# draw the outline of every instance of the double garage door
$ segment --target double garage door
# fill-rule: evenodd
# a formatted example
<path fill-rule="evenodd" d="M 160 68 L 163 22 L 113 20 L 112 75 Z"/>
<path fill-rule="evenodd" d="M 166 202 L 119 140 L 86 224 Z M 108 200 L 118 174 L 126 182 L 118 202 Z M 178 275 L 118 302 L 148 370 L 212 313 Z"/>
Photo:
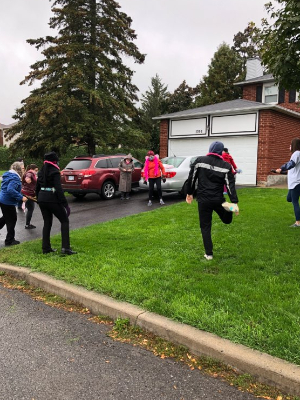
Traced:
<path fill-rule="evenodd" d="M 258 135 L 240 136 L 215 137 L 213 138 L 209 137 L 197 138 L 173 138 L 168 140 L 168 155 L 170 156 L 174 155 L 178 156 L 185 155 L 207 155 L 210 144 L 215 141 L 219 141 L 223 142 L 225 147 L 227 147 L 238 168 L 242 170 L 242 173 L 237 175 L 236 183 L 242 185 L 256 185 L 257 181 L 256 177 L 257 173 L 257 159 L 258 139 Z"/>

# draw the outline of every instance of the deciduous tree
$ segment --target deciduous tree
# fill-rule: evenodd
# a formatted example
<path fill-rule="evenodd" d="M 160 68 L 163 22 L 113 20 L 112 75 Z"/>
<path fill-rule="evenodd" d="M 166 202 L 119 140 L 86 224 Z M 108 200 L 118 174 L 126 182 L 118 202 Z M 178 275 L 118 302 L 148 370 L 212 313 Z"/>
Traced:
<path fill-rule="evenodd" d="M 261 38 L 262 54 L 262 59 L 263 63 L 273 75 L 277 82 L 283 87 L 287 89 L 300 89 L 300 2 L 297 0 L 276 0 L 265 5 L 270 18 L 269 22 L 267 19 L 263 20 L 263 26 Z"/>

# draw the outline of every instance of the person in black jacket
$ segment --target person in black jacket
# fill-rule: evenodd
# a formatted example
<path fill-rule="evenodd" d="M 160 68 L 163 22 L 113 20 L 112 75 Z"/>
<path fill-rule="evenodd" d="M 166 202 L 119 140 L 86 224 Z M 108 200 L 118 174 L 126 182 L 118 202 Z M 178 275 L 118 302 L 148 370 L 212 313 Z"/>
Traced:
<path fill-rule="evenodd" d="M 42 244 L 43 253 L 45 254 L 57 251 L 51 247 L 50 239 L 50 235 L 53 219 L 53 215 L 61 222 L 61 234 L 62 244 L 61 253 L 65 255 L 71 255 L 77 253 L 70 248 L 69 229 L 69 217 L 70 211 L 67 200 L 62 189 L 58 164 L 58 157 L 55 152 L 52 152 L 45 154 L 43 166 L 38 174 L 36 189 L 36 193 L 37 201 L 41 210 L 44 222 Z"/>
<path fill-rule="evenodd" d="M 195 192 L 196 182 L 198 183 L 197 190 L 197 197 L 200 225 L 205 251 L 204 257 L 208 260 L 213 260 L 213 245 L 211 237 L 212 216 L 213 210 L 218 214 L 223 223 L 228 224 L 232 223 L 232 213 L 235 212 L 236 216 L 239 212 L 238 204 L 238 199 L 235 188 L 235 181 L 231 165 L 222 159 L 222 153 L 224 146 L 222 142 L 215 141 L 209 146 L 209 153 L 205 156 L 198 157 L 192 165 L 190 171 L 188 179 L 186 201 L 189 205 L 193 200 L 193 193 Z M 226 185 L 229 197 L 232 203 L 225 202 L 223 194 L 224 185 Z"/>

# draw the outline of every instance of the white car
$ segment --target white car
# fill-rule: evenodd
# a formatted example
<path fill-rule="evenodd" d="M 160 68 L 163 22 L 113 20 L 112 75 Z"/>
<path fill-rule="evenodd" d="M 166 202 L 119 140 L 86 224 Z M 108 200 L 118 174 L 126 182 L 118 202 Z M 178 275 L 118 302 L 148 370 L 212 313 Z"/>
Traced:
<path fill-rule="evenodd" d="M 162 182 L 162 192 L 178 192 L 184 197 L 186 197 L 187 191 L 187 181 L 191 165 L 196 159 L 199 155 L 194 156 L 172 156 L 161 159 L 162 164 L 163 163 L 166 173 L 166 182 Z M 139 182 L 139 187 L 142 189 L 149 189 L 149 186 L 144 184 L 144 175 L 142 169 L 141 178 Z M 156 191 L 156 185 L 154 189 Z"/>

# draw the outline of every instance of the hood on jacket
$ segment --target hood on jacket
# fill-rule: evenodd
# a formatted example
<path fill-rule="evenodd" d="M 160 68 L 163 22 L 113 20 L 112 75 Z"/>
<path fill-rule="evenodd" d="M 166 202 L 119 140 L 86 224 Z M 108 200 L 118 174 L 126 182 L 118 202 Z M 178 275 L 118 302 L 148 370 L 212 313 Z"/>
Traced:
<path fill-rule="evenodd" d="M 124 157 L 124 160 L 128 159 L 132 161 L 133 159 L 132 155 L 131 154 L 130 152 L 129 154 Z"/>
<path fill-rule="evenodd" d="M 216 141 L 212 143 L 211 144 L 209 148 L 209 153 L 215 153 L 221 155 L 222 155 L 222 153 L 224 149 L 224 144 L 222 142 Z"/>

